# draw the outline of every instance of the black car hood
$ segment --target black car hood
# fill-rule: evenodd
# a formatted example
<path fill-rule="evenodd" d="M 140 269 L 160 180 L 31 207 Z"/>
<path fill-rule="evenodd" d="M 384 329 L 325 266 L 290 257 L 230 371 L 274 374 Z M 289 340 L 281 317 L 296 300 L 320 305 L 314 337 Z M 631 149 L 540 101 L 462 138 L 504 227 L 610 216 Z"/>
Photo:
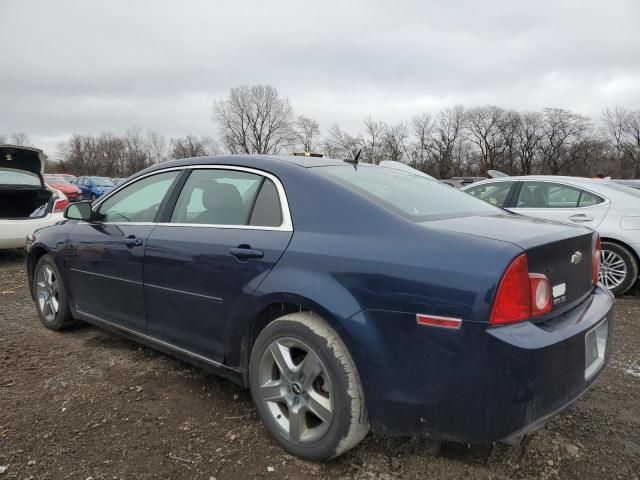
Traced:
<path fill-rule="evenodd" d="M 24 170 L 36 174 L 42 178 L 46 157 L 42 150 L 30 147 L 2 144 L 0 147 L 0 169 Z"/>

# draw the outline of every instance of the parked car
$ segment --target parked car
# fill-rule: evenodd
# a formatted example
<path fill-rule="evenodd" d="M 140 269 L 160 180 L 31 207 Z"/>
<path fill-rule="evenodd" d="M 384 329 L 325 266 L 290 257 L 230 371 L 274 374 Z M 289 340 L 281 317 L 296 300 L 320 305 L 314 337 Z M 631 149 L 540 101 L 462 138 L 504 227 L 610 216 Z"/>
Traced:
<path fill-rule="evenodd" d="M 541 175 L 537 176 L 505 177 L 476 183 L 463 189 L 469 194 L 515 213 L 587 226 L 599 232 L 602 242 L 602 252 L 600 281 L 616 295 L 623 294 L 633 286 L 638 276 L 638 264 L 640 257 L 640 192 L 609 180 Z"/>
<path fill-rule="evenodd" d="M 68 204 L 68 200 L 63 193 L 56 189 L 45 185 L 42 173 L 44 169 L 46 157 L 40 149 L 4 144 L 0 148 L 0 249 L 24 248 L 27 236 L 31 235 L 35 229 L 52 224 L 63 219 L 62 213 Z"/>
<path fill-rule="evenodd" d="M 617 179 L 613 179 L 614 182 L 623 185 L 639 190 L 640 190 L 640 180 L 635 180 L 633 179 L 629 180 Z"/>
<path fill-rule="evenodd" d="M 309 460 L 325 460 L 338 456 L 358 444 L 372 427 L 376 432 L 472 442 L 513 441 L 574 401 L 597 379 L 609 357 L 609 331 L 613 317 L 613 296 L 597 283 L 599 239 L 591 229 L 514 215 L 426 177 L 370 164 L 306 157 L 228 156 L 178 160 L 156 165 L 133 176 L 126 184 L 94 202 L 74 203 L 66 209 L 67 222 L 38 231 L 28 244 L 27 274 L 39 317 L 46 328 L 60 330 L 79 320 L 98 325 L 217 373 L 251 389 L 258 413 L 270 433 L 288 452 Z"/>
<path fill-rule="evenodd" d="M 80 201 L 82 198 L 81 190 L 76 186 L 70 183 L 65 176 L 52 174 L 44 174 L 44 180 L 46 184 L 62 192 L 67 198 L 70 202 Z"/>
<path fill-rule="evenodd" d="M 114 187 L 113 182 L 108 177 L 90 176 L 82 176 L 77 179 L 75 184 L 79 187 L 82 193 L 82 198 L 86 200 L 90 200 L 94 201 L 99 198 L 104 194 L 110 192 Z"/>

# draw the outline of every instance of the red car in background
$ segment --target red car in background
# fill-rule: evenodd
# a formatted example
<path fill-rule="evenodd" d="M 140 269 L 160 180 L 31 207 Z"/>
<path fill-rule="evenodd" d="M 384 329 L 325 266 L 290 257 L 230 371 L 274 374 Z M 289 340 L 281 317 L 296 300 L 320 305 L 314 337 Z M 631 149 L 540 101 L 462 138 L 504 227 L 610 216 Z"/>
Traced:
<path fill-rule="evenodd" d="M 66 175 L 56 174 L 44 174 L 44 180 L 46 184 L 64 193 L 70 202 L 81 201 L 81 190 L 76 186 L 70 183 Z"/>

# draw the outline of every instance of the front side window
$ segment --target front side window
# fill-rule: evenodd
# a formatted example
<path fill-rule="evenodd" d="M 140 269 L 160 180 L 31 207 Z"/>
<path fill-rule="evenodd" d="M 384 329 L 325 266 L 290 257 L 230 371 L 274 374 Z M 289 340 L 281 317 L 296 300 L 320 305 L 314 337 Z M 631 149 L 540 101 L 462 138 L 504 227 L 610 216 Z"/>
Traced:
<path fill-rule="evenodd" d="M 172 184 L 180 172 L 172 171 L 150 176 L 137 181 L 106 199 L 99 208 L 100 219 L 105 222 L 153 222 L 155 218 L 163 199 L 168 192 Z"/>
<path fill-rule="evenodd" d="M 112 181 L 108 178 L 104 177 L 93 177 L 91 181 L 92 184 L 98 187 L 113 187 L 114 185 Z"/>
<path fill-rule="evenodd" d="M 500 182 L 478 185 L 470 188 L 464 191 L 475 197 L 500 207 L 504 207 L 505 202 L 513 184 L 512 180 L 511 181 Z"/>
<path fill-rule="evenodd" d="M 192 171 L 179 196 L 170 221 L 176 223 L 219 225 L 235 225 L 244 226 L 249 224 L 250 217 L 256 198 L 264 180 L 264 176 L 242 171 L 218 169 L 201 169 Z"/>
<path fill-rule="evenodd" d="M 411 173 L 389 168 L 368 165 L 348 166 L 332 166 L 316 167 L 312 170 L 335 182 L 404 217 L 417 222 L 459 216 L 504 214 L 505 212 L 489 204 L 432 179 Z"/>

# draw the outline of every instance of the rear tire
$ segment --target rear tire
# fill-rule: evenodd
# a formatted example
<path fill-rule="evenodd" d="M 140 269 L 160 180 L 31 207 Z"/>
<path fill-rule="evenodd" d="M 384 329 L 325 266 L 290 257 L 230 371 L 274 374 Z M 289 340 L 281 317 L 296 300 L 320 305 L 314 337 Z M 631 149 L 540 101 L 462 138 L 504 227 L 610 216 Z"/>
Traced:
<path fill-rule="evenodd" d="M 71 315 L 68 303 L 66 289 L 59 271 L 51 255 L 46 254 L 41 257 L 36 266 L 34 273 L 34 282 L 33 287 L 36 306 L 41 323 L 47 328 L 54 331 L 59 331 L 73 326 L 76 322 Z"/>
<path fill-rule="evenodd" d="M 635 257 L 631 251 L 625 247 L 613 242 L 603 241 L 601 247 L 601 267 L 599 281 L 615 295 L 621 295 L 628 291 L 636 282 L 638 274 L 638 263 Z"/>
<path fill-rule="evenodd" d="M 330 460 L 356 446 L 368 434 L 369 426 L 361 383 L 354 363 L 345 345 L 335 332 L 324 320 L 309 312 L 300 312 L 284 316 L 267 325 L 257 338 L 251 353 L 249 372 L 250 387 L 259 415 L 268 431 L 286 451 L 305 460 L 318 461 Z"/>

